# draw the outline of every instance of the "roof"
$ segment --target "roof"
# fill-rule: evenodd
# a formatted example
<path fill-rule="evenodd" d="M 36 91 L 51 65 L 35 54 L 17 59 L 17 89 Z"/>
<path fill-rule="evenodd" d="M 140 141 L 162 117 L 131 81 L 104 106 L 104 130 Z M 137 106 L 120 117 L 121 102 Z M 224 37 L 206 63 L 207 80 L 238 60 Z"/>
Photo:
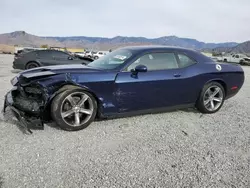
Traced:
<path fill-rule="evenodd" d="M 129 46 L 119 48 L 121 49 L 125 49 L 137 51 L 141 51 L 154 50 L 176 50 L 191 51 L 197 51 L 195 50 L 181 47 L 173 46 L 157 45 L 140 45 L 138 46 Z"/>
<path fill-rule="evenodd" d="M 185 53 L 187 53 L 192 56 L 190 57 L 195 57 L 196 60 L 200 62 L 211 62 L 212 60 L 212 59 L 200 53 L 200 52 L 193 49 L 183 48 L 184 47 L 171 46 L 153 45 L 143 45 L 141 46 L 130 46 L 119 48 L 121 49 L 125 49 L 133 51 L 136 53 L 143 53 L 149 51 L 173 50 L 181 51 Z"/>

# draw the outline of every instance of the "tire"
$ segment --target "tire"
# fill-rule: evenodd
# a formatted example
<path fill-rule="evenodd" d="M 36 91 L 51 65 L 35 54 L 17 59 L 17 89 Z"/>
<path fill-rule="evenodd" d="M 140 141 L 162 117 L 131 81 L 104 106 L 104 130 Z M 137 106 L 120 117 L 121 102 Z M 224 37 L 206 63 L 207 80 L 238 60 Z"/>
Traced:
<path fill-rule="evenodd" d="M 224 88 L 220 83 L 216 82 L 210 82 L 204 86 L 196 103 L 196 107 L 201 113 L 210 114 L 214 113 L 220 110 L 221 107 L 223 106 L 225 98 L 225 92 Z M 213 95 L 212 94 L 215 94 L 215 90 L 219 91 L 218 92 L 214 97 L 212 97 Z M 214 110 L 212 107 L 213 107 L 212 104 L 212 102 L 214 106 Z M 210 98 L 209 99 L 209 94 L 211 94 Z M 220 103 L 219 101 L 220 99 Z"/>
<path fill-rule="evenodd" d="M 94 59 L 97 60 L 98 58 L 98 56 L 95 56 Z"/>
<path fill-rule="evenodd" d="M 227 62 L 227 59 L 224 59 L 224 62 Z"/>
<path fill-rule="evenodd" d="M 67 90 L 57 95 L 53 100 L 51 106 L 51 115 L 53 119 L 60 128 L 67 131 L 76 131 L 84 129 L 90 125 L 94 120 L 96 116 L 97 112 L 97 103 L 94 97 L 88 92 L 82 89 L 70 89 L 72 90 Z M 78 102 L 85 99 L 86 101 L 81 104 Z M 78 116 L 78 121 L 76 117 L 76 116 Z M 89 114 L 85 113 L 88 112 Z M 78 99 L 75 98 L 80 98 Z"/>
<path fill-rule="evenodd" d="M 26 70 L 34 68 L 40 67 L 38 63 L 36 62 L 31 62 L 27 63 L 27 65 L 25 67 Z"/>
<path fill-rule="evenodd" d="M 245 63 L 242 59 L 239 63 L 241 65 L 245 65 Z"/>

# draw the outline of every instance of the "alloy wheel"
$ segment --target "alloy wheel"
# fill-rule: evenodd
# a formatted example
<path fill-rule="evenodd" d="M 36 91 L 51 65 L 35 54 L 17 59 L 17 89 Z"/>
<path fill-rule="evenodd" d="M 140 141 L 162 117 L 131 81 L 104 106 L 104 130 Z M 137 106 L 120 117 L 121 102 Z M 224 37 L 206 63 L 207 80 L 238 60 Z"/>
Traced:
<path fill-rule="evenodd" d="M 212 86 L 210 87 L 206 90 L 204 94 L 203 101 L 205 108 L 209 111 L 216 111 L 222 104 L 224 97 L 223 92 L 221 88 L 217 86 Z"/>
<path fill-rule="evenodd" d="M 73 127 L 78 127 L 86 123 L 91 117 L 94 111 L 94 107 L 92 99 L 86 94 L 82 92 L 76 92 L 67 96 L 63 101 L 61 107 L 61 116 L 64 122 Z"/>

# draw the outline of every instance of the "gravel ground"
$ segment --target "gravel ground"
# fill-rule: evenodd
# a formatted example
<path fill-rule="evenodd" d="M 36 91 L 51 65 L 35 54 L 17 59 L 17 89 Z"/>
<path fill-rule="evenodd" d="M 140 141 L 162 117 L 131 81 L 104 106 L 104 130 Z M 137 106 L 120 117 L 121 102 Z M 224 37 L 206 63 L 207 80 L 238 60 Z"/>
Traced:
<path fill-rule="evenodd" d="M 223 108 L 215 114 L 209 115 L 202 115 L 194 110 L 177 111 L 166 113 L 95 122 L 85 130 L 74 132 L 68 132 L 49 126 L 45 126 L 45 130 L 37 130 L 31 135 L 25 135 L 12 123 L 16 122 L 10 117 L 4 118 L 1 114 L 0 123 L 0 187 L 120 187 L 250 187 L 250 119 L 249 115 L 250 107 L 250 67 L 244 67 L 246 78 L 244 86 L 237 96 L 225 102 Z M 4 95 L 11 87 L 9 80 L 16 74 L 11 72 L 13 56 L 7 55 L 0 55 L 0 103 L 2 107 Z"/>

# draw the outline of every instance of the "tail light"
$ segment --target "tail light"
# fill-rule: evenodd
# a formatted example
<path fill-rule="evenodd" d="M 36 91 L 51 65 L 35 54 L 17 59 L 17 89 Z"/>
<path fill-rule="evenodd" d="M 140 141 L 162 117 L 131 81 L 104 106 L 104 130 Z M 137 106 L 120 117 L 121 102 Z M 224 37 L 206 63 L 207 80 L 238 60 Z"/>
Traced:
<path fill-rule="evenodd" d="M 231 90 L 235 90 L 239 88 L 237 86 L 233 86 L 231 89 Z"/>
<path fill-rule="evenodd" d="M 24 55 L 21 54 L 18 54 L 13 58 L 16 59 L 20 58 Z"/>

